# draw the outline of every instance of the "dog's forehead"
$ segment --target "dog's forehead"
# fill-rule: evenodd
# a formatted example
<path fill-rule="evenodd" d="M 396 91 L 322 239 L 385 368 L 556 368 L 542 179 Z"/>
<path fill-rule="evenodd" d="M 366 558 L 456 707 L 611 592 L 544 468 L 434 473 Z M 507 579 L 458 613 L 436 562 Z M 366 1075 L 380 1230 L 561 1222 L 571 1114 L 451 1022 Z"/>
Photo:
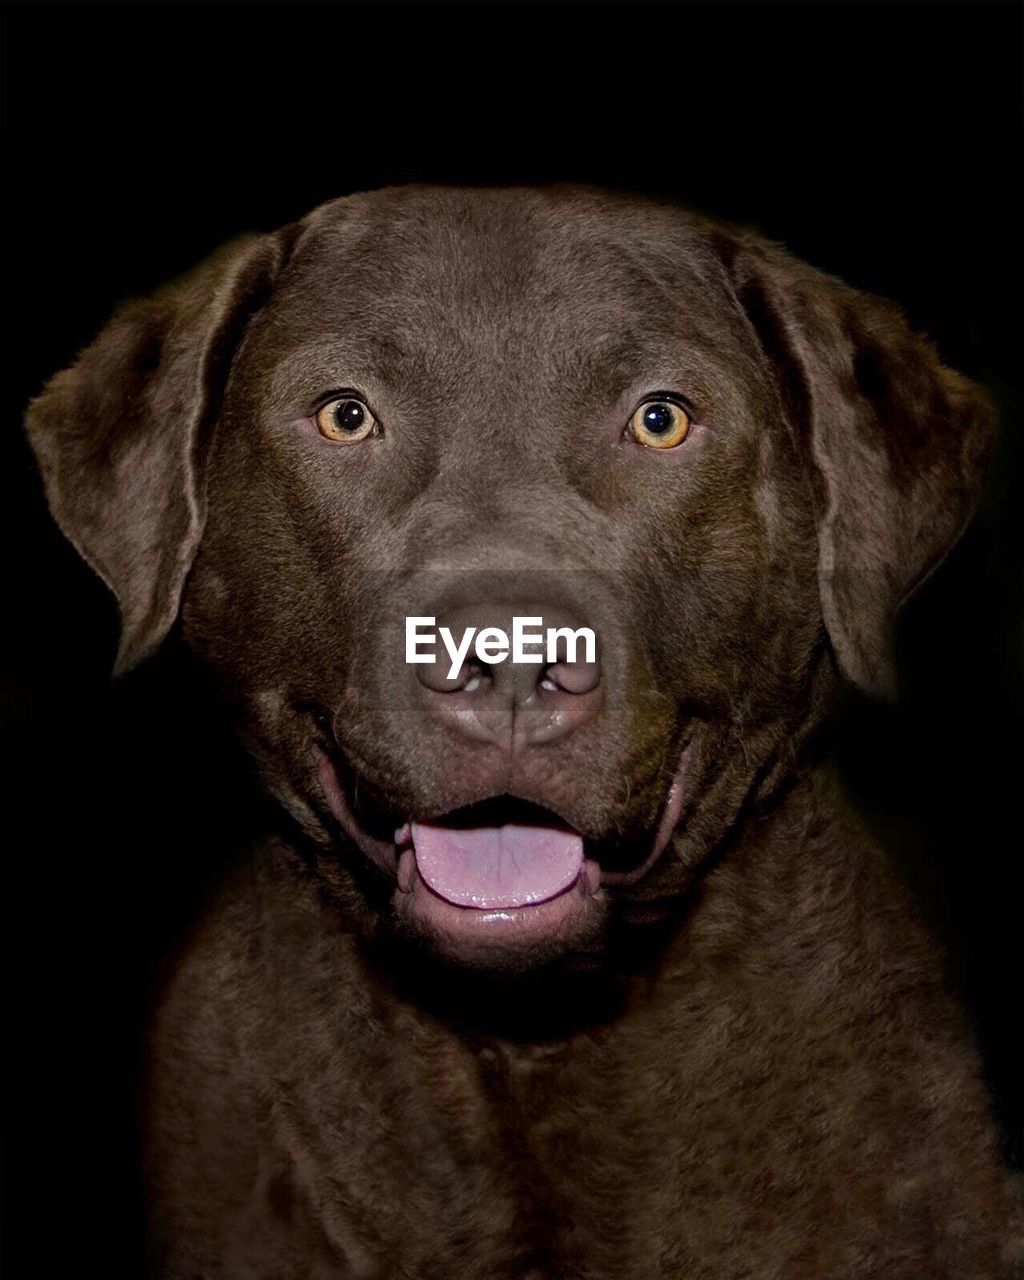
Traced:
<path fill-rule="evenodd" d="M 351 197 L 323 206 L 308 217 L 283 277 L 268 308 L 267 324 L 281 346 L 295 348 L 335 336 L 365 353 L 414 354 L 503 352 L 506 359 L 594 358 L 606 368 L 655 360 L 684 343 L 692 350 L 721 351 L 744 341 L 738 308 L 733 305 L 724 272 L 699 222 L 681 211 L 646 200 L 587 190 L 398 188 Z"/>

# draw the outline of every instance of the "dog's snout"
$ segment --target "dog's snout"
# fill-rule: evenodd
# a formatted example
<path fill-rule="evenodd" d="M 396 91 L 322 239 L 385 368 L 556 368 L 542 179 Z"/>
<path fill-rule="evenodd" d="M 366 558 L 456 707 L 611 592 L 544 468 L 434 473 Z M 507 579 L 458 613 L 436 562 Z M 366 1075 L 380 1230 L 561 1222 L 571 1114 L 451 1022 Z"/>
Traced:
<path fill-rule="evenodd" d="M 437 620 L 437 641 L 428 661 L 419 661 L 413 667 L 420 689 L 421 704 L 426 714 L 462 737 L 516 749 L 558 741 L 595 717 L 603 700 L 602 674 L 596 634 L 563 610 L 536 605 L 515 608 L 490 605 L 460 608 Z M 517 641 L 517 617 L 523 634 Z"/>

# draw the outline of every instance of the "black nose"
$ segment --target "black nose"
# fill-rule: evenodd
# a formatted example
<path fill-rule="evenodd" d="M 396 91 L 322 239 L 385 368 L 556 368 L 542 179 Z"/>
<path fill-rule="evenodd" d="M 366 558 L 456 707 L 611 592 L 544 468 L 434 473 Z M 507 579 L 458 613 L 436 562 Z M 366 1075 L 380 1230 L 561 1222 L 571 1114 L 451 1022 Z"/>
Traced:
<path fill-rule="evenodd" d="M 427 714 L 468 739 L 517 747 L 558 741 L 595 717 L 602 702 L 599 638 L 593 633 L 592 651 L 588 653 L 586 627 L 563 609 L 538 604 L 518 605 L 485 604 L 464 606 L 437 617 L 433 627 L 422 627 L 420 633 L 432 637 L 422 642 L 419 653 L 432 659 L 413 664 Z M 513 649 L 517 616 L 523 621 L 522 661 L 517 661 Z M 499 657 L 505 646 L 501 637 L 508 637 L 508 652 Z M 446 644 L 440 629 L 445 628 L 450 638 Z M 467 648 L 467 631 L 473 629 Z"/>

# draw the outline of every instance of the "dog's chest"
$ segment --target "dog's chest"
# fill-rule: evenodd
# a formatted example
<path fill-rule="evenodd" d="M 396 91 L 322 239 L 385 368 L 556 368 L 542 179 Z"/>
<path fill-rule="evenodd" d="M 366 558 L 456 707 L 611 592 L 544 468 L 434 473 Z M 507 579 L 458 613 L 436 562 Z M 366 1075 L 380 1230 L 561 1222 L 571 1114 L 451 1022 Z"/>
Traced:
<path fill-rule="evenodd" d="M 417 1280 L 636 1280 L 673 1275 L 698 1280 L 732 1277 L 915 1276 L 928 1271 L 936 1229 L 948 1222 L 985 1221 L 988 1173 L 960 1166 L 940 1189 L 935 1155 L 970 1118 L 956 1100 L 973 1087 L 966 1072 L 956 1093 L 936 1085 L 935 1047 L 918 1036 L 902 1001 L 881 1030 L 877 1024 L 891 967 L 834 930 L 812 949 L 830 962 L 826 971 L 760 937 L 722 938 L 663 970 L 652 996 L 615 1021 L 542 1050 L 459 1033 L 388 990 L 349 943 L 279 894 L 276 911 L 262 913 L 247 900 L 180 977 L 162 1029 L 166 1047 L 153 1111 L 162 1119 L 157 1202 L 175 1251 L 160 1275 L 247 1277 L 408 1277 Z M 947 1049 L 944 1072 L 957 1064 Z"/>
<path fill-rule="evenodd" d="M 359 1275 L 520 1277 L 658 1275 L 662 1253 L 672 1248 L 672 1221 L 655 1222 L 658 1187 L 674 1183 L 664 1107 L 673 1089 L 664 1072 L 634 1061 L 628 1070 L 623 1047 L 598 1044 L 540 1053 L 493 1045 L 471 1047 L 403 1016 L 382 1039 L 364 1030 L 323 1063 L 322 1075 L 280 1080 L 269 1107 L 267 1168 L 275 1168 L 259 1192 L 285 1228 L 314 1243 L 317 1251 Z"/>
<path fill-rule="evenodd" d="M 768 1041 L 746 1004 L 718 993 L 718 1005 L 692 980 L 685 1002 L 670 993 L 616 1023 L 544 1049 L 459 1036 L 410 1006 L 381 997 L 376 985 L 362 986 L 351 972 L 345 1003 L 332 1002 L 322 982 L 292 983 L 287 1036 L 275 1017 L 255 1055 L 272 1087 L 264 1092 L 263 1182 L 257 1183 L 247 1216 L 257 1231 L 276 1231 L 333 1275 L 594 1280 L 735 1274 L 753 1258 L 732 1256 L 740 1223 L 751 1242 L 768 1239 L 776 1216 L 786 1214 L 789 1229 L 810 1229 L 817 1211 L 809 1198 L 793 1197 L 818 1157 L 810 1148 L 797 1166 L 775 1138 L 798 1101 L 762 1087 Z M 732 1059 L 739 1046 L 754 1075 L 739 1075 Z"/>

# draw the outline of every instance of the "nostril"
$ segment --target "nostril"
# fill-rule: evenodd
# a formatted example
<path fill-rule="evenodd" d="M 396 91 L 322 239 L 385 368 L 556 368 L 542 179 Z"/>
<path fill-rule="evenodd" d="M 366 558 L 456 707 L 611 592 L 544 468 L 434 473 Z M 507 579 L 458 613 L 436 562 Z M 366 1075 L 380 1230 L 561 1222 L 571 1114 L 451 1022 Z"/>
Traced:
<path fill-rule="evenodd" d="M 545 671 L 541 683 L 542 688 L 561 691 L 573 694 L 582 694 L 589 693 L 597 687 L 600 679 L 600 671 L 597 663 L 577 662 L 563 662 L 550 665 Z"/>
<path fill-rule="evenodd" d="M 416 674 L 421 684 L 435 692 L 473 692 L 481 688 L 491 674 L 484 664 L 474 660 L 465 661 L 453 677 L 450 673 L 450 661 L 446 658 L 441 661 L 417 665 Z"/>
<path fill-rule="evenodd" d="M 493 674 L 488 664 L 477 662 L 470 662 L 465 664 L 460 675 L 465 675 L 465 682 L 459 687 L 466 692 L 475 692 L 493 681 Z"/>

